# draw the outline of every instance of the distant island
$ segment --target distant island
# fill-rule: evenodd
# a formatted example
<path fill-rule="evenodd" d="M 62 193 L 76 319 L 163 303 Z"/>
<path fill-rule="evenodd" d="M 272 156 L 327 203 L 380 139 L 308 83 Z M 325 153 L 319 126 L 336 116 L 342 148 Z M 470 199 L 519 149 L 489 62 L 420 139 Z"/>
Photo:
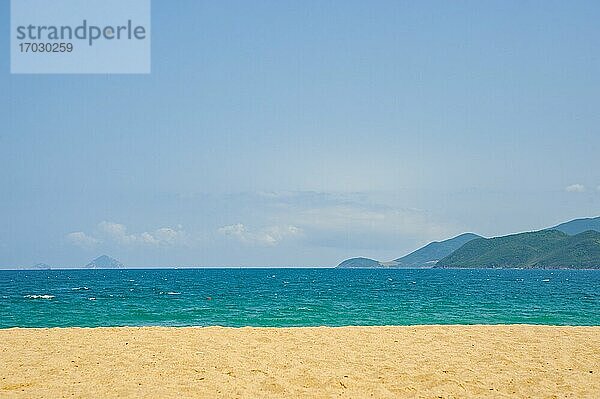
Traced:
<path fill-rule="evenodd" d="M 386 262 L 362 257 L 347 259 L 336 267 L 341 269 L 358 268 L 458 268 L 558 268 L 581 269 L 600 269 L 600 217 L 572 220 L 544 230 L 491 238 L 485 238 L 473 233 L 466 233 L 450 239 L 438 242 L 433 242 L 402 257 Z"/>
<path fill-rule="evenodd" d="M 33 270 L 50 270 L 51 268 L 51 266 L 45 263 L 37 263 L 30 268 Z"/>
<path fill-rule="evenodd" d="M 107 255 L 101 255 L 80 268 L 85 269 L 120 269 L 125 267 L 121 262 Z M 51 266 L 45 263 L 38 263 L 26 269 L 29 270 L 49 270 L 53 269 Z"/>
<path fill-rule="evenodd" d="M 96 258 L 86 265 L 85 266 L 86 269 L 120 269 L 126 267 L 122 263 L 115 259 L 106 255 L 103 255 Z"/>

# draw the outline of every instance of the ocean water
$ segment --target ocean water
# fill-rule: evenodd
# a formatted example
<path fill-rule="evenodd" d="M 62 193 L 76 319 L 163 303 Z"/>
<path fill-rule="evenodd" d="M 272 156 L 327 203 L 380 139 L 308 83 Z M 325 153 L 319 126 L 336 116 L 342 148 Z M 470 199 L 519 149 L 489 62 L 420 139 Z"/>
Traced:
<path fill-rule="evenodd" d="M 561 325 L 600 325 L 600 271 L 549 270 L 364 270 L 307 269 L 129 269 L 113 270 L 0 271 L 0 328 L 16 327 L 93 326 L 140 326 L 153 325 L 176 326 L 307 326 L 461 324 L 492 324 L 519 323 Z"/>

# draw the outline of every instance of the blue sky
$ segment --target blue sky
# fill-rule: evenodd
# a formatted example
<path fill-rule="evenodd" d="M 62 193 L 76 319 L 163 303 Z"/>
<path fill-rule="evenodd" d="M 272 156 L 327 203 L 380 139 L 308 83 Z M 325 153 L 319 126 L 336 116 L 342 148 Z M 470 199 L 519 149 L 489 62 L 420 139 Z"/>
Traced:
<path fill-rule="evenodd" d="M 573 218 L 600 215 L 600 3 L 593 1 L 404 2 L 392 1 L 294 1 L 220 2 L 152 1 L 152 73 L 148 75 L 11 75 L 9 71 L 9 2 L 0 4 L 0 82 L 0 267 L 18 267 L 43 262 L 56 266 L 78 266 L 105 252 L 131 266 L 210 265 L 333 266 L 345 258 L 361 255 L 385 260 L 398 257 L 423 244 L 468 231 L 490 236 L 545 227 Z"/>

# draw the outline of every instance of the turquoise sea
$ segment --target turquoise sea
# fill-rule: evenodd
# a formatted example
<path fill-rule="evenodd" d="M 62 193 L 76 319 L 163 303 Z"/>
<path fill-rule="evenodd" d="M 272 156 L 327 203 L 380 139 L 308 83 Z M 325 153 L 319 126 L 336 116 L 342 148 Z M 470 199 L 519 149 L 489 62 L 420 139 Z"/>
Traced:
<path fill-rule="evenodd" d="M 176 326 L 312 326 L 450 324 L 491 324 L 518 323 L 564 325 L 600 325 L 600 271 L 584 270 L 366 270 L 308 269 L 126 269 L 110 270 L 0 271 L 0 328 L 17 327 L 92 326 L 140 326 L 153 325 Z"/>

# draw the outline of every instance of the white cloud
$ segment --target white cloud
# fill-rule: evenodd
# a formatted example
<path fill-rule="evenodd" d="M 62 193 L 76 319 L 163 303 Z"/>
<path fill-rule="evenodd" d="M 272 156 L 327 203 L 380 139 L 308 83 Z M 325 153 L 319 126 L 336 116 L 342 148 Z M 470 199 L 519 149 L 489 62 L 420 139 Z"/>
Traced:
<path fill-rule="evenodd" d="M 566 187 L 565 186 L 565 191 L 570 192 L 578 193 L 585 192 L 585 186 L 581 184 L 573 184 Z"/>
<path fill-rule="evenodd" d="M 117 223 L 104 221 L 98 224 L 98 231 L 109 239 L 121 245 L 132 245 L 136 244 L 158 246 L 170 246 L 187 243 L 187 236 L 180 225 L 175 228 L 169 227 L 162 227 L 150 232 L 144 232 L 136 234 L 128 232 L 125 225 Z"/>
<path fill-rule="evenodd" d="M 151 237 L 160 244 L 167 245 L 174 245 L 178 243 L 182 243 L 186 241 L 186 234 L 179 225 L 176 229 L 167 227 L 160 228 L 154 231 L 153 236 L 147 233 L 143 233 Z"/>
<path fill-rule="evenodd" d="M 281 192 L 276 193 L 259 193 L 259 199 L 253 209 L 262 209 L 263 213 L 256 212 L 250 216 L 252 222 L 270 226 L 294 226 L 302 231 L 301 239 L 304 245 L 334 248 L 350 248 L 395 250 L 413 247 L 429 241 L 445 239 L 465 230 L 462 226 L 456 226 L 427 211 L 398 205 L 404 200 L 387 195 L 364 193 Z M 246 225 L 228 226 L 227 234 L 238 236 L 240 240 L 249 240 Z"/>
<path fill-rule="evenodd" d="M 95 247 L 100 241 L 94 237 L 90 236 L 83 232 L 79 231 L 80 232 L 73 232 L 66 235 L 67 241 L 74 245 L 87 249 Z"/>
<path fill-rule="evenodd" d="M 218 232 L 226 236 L 232 237 L 246 244 L 253 244 L 269 246 L 275 246 L 284 240 L 295 236 L 299 236 L 302 232 L 299 228 L 291 225 L 285 226 L 270 226 L 259 230 L 253 231 L 249 230 L 244 224 L 240 223 L 226 226 L 224 226 L 218 229 Z"/>
<path fill-rule="evenodd" d="M 247 224 L 239 223 L 218 228 L 219 233 L 247 244 L 274 246 L 285 240 L 296 239 L 301 240 L 304 245 L 337 248 L 383 248 L 390 249 L 414 246 L 429 241 L 447 238 L 462 230 L 435 220 L 431 214 L 422 210 L 387 206 L 368 203 L 355 195 L 349 196 L 338 196 L 307 193 L 299 195 L 269 195 L 271 209 L 263 217 L 262 224 L 271 227 L 259 228 L 252 228 Z"/>
<path fill-rule="evenodd" d="M 415 209 L 397 209 L 386 207 L 370 207 L 353 204 L 346 205 L 335 205 L 303 210 L 298 213 L 294 222 L 302 227 L 324 231 L 352 233 L 360 232 L 381 235 L 385 235 L 411 237 L 419 239 L 435 239 L 444 236 L 449 233 L 447 227 L 431 221 L 427 212 Z"/>
<path fill-rule="evenodd" d="M 150 232 L 130 233 L 125 225 L 118 223 L 106 221 L 102 221 L 97 226 L 94 235 L 87 234 L 83 232 L 77 232 L 68 234 L 67 239 L 72 243 L 79 246 L 89 248 L 101 243 L 111 243 L 126 246 L 140 245 L 155 246 L 167 246 L 184 245 L 188 242 L 186 234 L 179 225 L 175 228 L 169 227 L 162 227 Z"/>
<path fill-rule="evenodd" d="M 108 240 L 114 241 L 119 244 L 126 245 L 134 243 L 138 238 L 134 235 L 127 234 L 127 228 L 122 224 L 107 221 L 103 221 L 98 224 L 97 229 L 100 235 L 104 236 Z"/>

